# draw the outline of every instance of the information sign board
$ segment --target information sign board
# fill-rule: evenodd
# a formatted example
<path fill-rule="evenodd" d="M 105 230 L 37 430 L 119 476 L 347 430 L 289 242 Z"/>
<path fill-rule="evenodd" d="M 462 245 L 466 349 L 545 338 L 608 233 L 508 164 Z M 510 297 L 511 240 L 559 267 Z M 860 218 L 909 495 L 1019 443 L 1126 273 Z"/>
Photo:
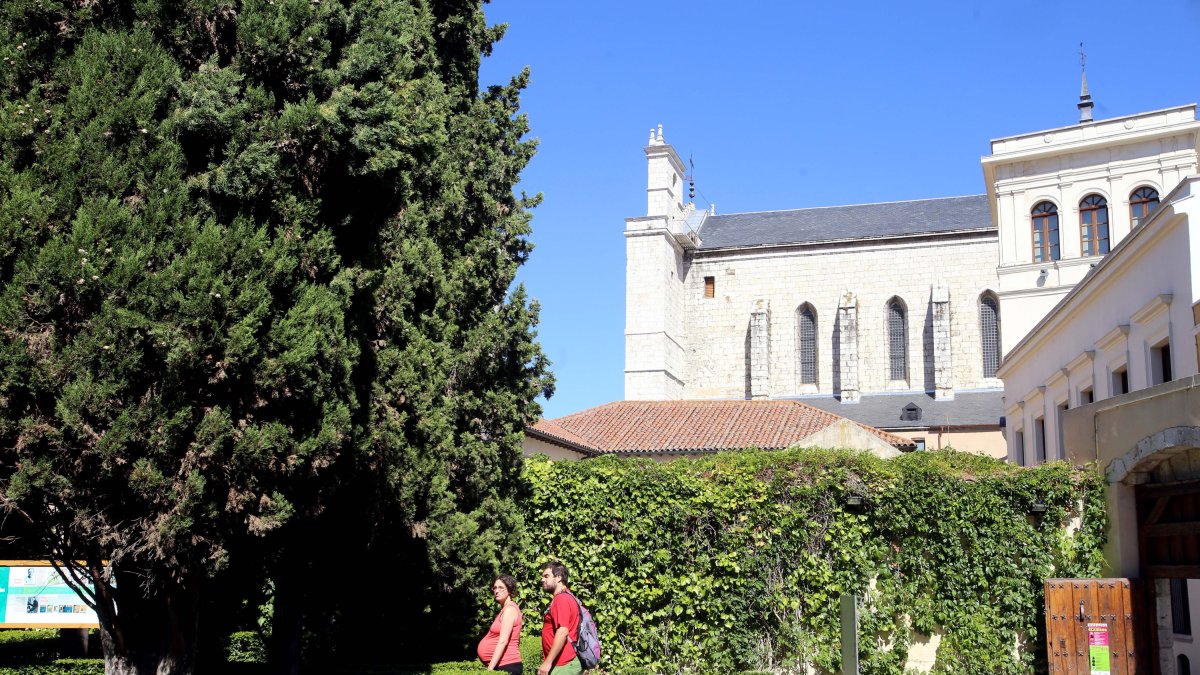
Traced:
<path fill-rule="evenodd" d="M 99 625 L 97 615 L 65 582 L 54 567 L 43 561 L 0 561 L 0 628 L 93 628 Z"/>
<path fill-rule="evenodd" d="M 1111 675 L 1109 637 L 1107 623 L 1087 623 L 1090 670 L 1090 675 Z"/>

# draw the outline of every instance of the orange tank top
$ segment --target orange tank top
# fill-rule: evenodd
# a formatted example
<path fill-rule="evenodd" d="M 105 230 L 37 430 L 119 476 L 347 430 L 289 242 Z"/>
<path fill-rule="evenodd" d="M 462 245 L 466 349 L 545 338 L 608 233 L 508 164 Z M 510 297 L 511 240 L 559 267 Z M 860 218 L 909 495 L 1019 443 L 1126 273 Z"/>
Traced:
<path fill-rule="evenodd" d="M 511 606 L 516 610 L 516 616 L 508 642 L 497 665 L 507 665 L 521 662 L 522 658 L 519 650 L 520 634 L 523 618 L 519 608 L 515 603 Z M 501 612 L 497 614 L 487 633 L 479 643 L 477 653 L 480 660 L 486 665 L 490 662 L 499 642 L 501 627 L 501 619 L 505 610 L 502 608 Z"/>

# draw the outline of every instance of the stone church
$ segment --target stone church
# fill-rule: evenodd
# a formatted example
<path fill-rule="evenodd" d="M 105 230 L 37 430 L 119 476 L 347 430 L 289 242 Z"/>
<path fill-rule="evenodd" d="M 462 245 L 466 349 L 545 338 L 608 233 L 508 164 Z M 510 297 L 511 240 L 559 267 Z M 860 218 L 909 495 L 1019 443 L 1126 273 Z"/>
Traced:
<path fill-rule="evenodd" d="M 644 147 L 648 167 L 646 215 L 627 219 L 625 400 L 794 400 L 906 438 L 917 448 L 951 447 L 998 456 L 1005 456 L 1003 382 L 996 377 L 1005 351 L 1018 343 L 1174 186 L 1197 169 L 1195 105 L 1094 121 L 1085 79 L 1080 99 L 1078 124 L 994 140 L 982 163 L 986 193 L 978 195 L 781 211 L 722 214 L 699 209 L 685 199 L 685 166 L 658 126 Z"/>

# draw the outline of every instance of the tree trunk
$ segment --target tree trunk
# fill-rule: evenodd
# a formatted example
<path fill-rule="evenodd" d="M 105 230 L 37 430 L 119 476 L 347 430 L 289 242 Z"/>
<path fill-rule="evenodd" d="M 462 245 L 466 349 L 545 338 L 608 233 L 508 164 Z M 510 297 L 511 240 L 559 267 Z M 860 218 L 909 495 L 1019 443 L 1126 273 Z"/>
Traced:
<path fill-rule="evenodd" d="M 268 646 L 268 657 L 271 667 L 271 672 L 277 675 L 298 675 L 301 667 L 302 653 L 303 620 L 302 583 L 297 577 L 299 571 L 285 562 L 277 566 L 277 570 L 273 578 L 274 583 L 273 608 L 270 642 Z"/>
<path fill-rule="evenodd" d="M 106 675 L 190 675 L 194 670 L 199 613 L 196 590 L 172 584 L 147 590 L 133 574 L 118 575 L 117 588 L 106 587 L 99 604 L 100 635 L 104 653 Z"/>
<path fill-rule="evenodd" d="M 89 637 L 90 629 L 84 628 L 72 629 L 59 629 L 59 650 L 62 655 L 69 658 L 87 658 L 89 650 Z"/>

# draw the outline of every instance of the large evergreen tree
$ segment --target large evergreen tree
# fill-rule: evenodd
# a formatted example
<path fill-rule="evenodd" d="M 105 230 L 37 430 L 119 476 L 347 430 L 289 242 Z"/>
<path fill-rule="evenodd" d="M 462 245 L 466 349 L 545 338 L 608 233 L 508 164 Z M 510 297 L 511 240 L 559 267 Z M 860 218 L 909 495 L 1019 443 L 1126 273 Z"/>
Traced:
<path fill-rule="evenodd" d="M 478 580 L 513 552 L 520 433 L 538 411 L 532 399 L 552 386 L 535 337 L 536 307 L 511 280 L 527 256 L 530 198 L 514 197 L 513 188 L 534 150 L 517 103 L 526 75 L 480 93 L 478 66 L 503 31 L 486 26 L 479 0 L 9 0 L 0 4 L 0 421 L 0 484 L 4 508 L 32 522 L 53 558 L 84 562 L 65 571 L 93 584 L 109 673 L 187 673 L 194 665 L 199 609 L 214 573 L 258 555 L 277 573 L 276 612 L 292 622 L 277 631 L 294 639 L 300 619 L 288 579 L 319 567 L 326 534 L 369 551 L 379 538 L 424 602 Z"/>

